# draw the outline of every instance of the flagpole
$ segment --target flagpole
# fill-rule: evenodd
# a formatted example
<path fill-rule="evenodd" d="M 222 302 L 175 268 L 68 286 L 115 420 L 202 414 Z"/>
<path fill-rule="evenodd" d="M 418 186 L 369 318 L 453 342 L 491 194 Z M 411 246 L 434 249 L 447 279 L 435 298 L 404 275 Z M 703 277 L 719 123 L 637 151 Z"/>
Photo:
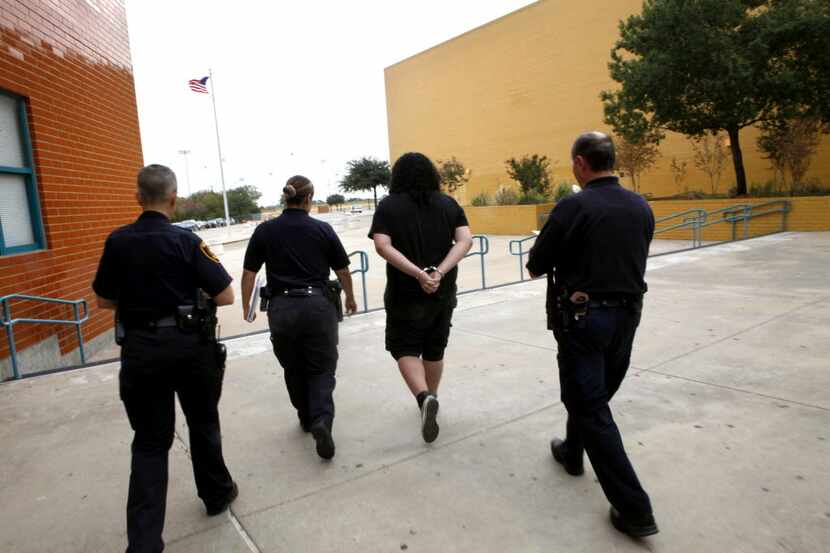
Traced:
<path fill-rule="evenodd" d="M 214 80 L 211 69 L 209 69 L 209 79 L 211 87 L 211 95 L 215 125 L 217 146 L 219 159 L 220 177 L 221 179 L 226 228 L 230 227 L 230 221 L 227 196 L 224 173 L 223 160 L 218 123 L 218 119 L 216 107 L 215 94 L 215 89 Z"/>

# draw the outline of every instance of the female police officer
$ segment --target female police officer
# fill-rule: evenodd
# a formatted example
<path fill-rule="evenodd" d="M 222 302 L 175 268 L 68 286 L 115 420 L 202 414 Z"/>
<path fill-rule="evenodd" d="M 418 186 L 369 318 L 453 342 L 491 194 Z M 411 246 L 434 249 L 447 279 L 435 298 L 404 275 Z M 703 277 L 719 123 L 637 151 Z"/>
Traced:
<path fill-rule="evenodd" d="M 334 407 L 332 395 L 335 385 L 335 372 L 338 355 L 338 317 L 335 305 L 326 295 L 330 269 L 334 270 L 346 294 L 346 309 L 349 314 L 356 312 L 348 257 L 338 237 L 330 225 L 309 216 L 315 187 L 307 177 L 297 175 L 289 179 L 283 191 L 286 208 L 280 216 L 259 226 L 251 237 L 245 256 L 242 282 L 243 318 L 248 312 L 256 274 L 264 263 L 266 267 L 268 292 L 271 298 L 268 315 L 274 351 L 284 370 L 286 385 L 291 402 L 296 409 L 303 430 L 311 432 L 316 442 L 317 453 L 324 459 L 331 459 L 335 452 L 332 430 Z"/>

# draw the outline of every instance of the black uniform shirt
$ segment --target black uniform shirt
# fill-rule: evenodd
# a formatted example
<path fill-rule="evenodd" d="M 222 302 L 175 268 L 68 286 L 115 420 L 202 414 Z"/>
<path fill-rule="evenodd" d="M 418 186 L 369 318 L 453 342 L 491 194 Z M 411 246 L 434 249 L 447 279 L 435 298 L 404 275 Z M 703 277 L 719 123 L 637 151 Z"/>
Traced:
<path fill-rule="evenodd" d="M 328 223 L 312 218 L 303 208 L 287 208 L 279 217 L 261 224 L 255 230 L 248 245 L 244 261 L 244 269 L 257 273 L 265 262 L 268 285 L 275 291 L 311 286 L 323 288 L 329 280 L 330 268 L 336 271 L 349 267 L 349 259 L 339 238 L 333 229 Z"/>
<path fill-rule="evenodd" d="M 643 197 L 622 187 L 616 177 L 604 177 L 589 182 L 583 191 L 562 200 L 556 205 L 530 252 L 527 267 L 530 272 L 538 275 L 555 272 L 556 287 L 576 291 L 581 291 L 594 296 L 639 296 L 647 290 L 644 278 L 646 262 L 655 224 L 651 208 Z M 553 291 L 548 289 L 549 300 Z"/>
<path fill-rule="evenodd" d="M 437 191 L 432 193 L 426 205 L 419 205 L 408 193 L 392 193 L 380 202 L 373 219 L 368 238 L 373 238 L 375 233 L 389 235 L 393 246 L 418 267 L 439 266 L 454 245 L 455 229 L 469 225 L 464 211 L 453 198 Z M 431 297 L 442 298 L 455 293 L 457 273 L 457 266 L 443 277 L 438 293 L 429 296 L 422 290 L 418 281 L 387 263 L 387 290 L 391 298 L 417 298 L 423 300 Z"/>
<path fill-rule="evenodd" d="M 164 214 L 154 211 L 144 211 L 134 223 L 116 229 L 107 238 L 96 276 L 92 286 L 97 295 L 106 299 L 116 301 L 122 313 L 129 309 L 152 310 L 160 317 L 173 314 L 178 305 L 195 305 L 199 287 L 212 297 L 220 293 L 231 283 L 232 279 L 204 242 L 192 232 L 172 225 Z"/>

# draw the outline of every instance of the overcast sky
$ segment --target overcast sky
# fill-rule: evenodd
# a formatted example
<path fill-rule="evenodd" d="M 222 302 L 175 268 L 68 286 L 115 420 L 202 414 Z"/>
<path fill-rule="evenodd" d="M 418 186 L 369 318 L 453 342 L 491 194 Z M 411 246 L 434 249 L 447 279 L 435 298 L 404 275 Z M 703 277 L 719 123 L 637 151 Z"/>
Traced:
<path fill-rule="evenodd" d="M 189 91 L 187 80 L 206 76 L 213 69 L 226 185 L 254 184 L 263 192 L 262 205 L 277 203 L 284 180 L 299 172 L 315 181 L 318 199 L 334 193 L 347 161 L 367 155 L 389 158 L 383 68 L 531 3 L 526 0 L 419 0 L 284 1 L 128 0 L 127 11 L 145 163 L 169 164 L 178 174 L 180 195 L 189 194 L 184 159 L 177 151 L 188 150 L 190 192 L 211 187 L 221 191 L 211 97 Z"/>

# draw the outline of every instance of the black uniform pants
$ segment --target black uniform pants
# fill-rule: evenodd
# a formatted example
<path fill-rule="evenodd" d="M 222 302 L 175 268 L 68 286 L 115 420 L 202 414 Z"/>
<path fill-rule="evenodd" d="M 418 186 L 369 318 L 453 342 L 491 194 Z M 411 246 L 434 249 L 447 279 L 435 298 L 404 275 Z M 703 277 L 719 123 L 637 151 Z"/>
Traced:
<path fill-rule="evenodd" d="M 610 503 L 624 515 L 634 517 L 651 513 L 652 509 L 649 498 L 638 479 L 625 451 L 620 433 L 609 407 L 609 402 L 619 388 L 629 366 L 633 341 L 640 318 L 640 311 L 627 308 L 615 308 L 597 307 L 590 310 L 587 316 L 571 323 L 569 330 L 554 329 L 554 334 L 558 344 L 558 355 L 562 400 L 568 411 L 566 450 L 573 460 L 580 460 L 586 451 L 604 492 Z"/>
<path fill-rule="evenodd" d="M 217 362 L 214 345 L 202 343 L 198 336 L 181 333 L 177 328 L 162 328 L 155 331 L 143 330 L 129 330 L 121 350 L 120 394 L 134 432 L 127 512 L 128 553 L 157 553 L 163 550 L 162 532 L 164 525 L 168 476 L 168 451 L 173 443 L 175 418 L 174 394 L 178 396 L 188 426 L 191 458 L 198 495 L 208 506 L 221 503 L 231 491 L 233 483 L 222 454 L 218 406 L 225 367 Z"/>
<path fill-rule="evenodd" d="M 321 296 L 296 297 L 288 296 L 278 296 L 272 299 L 268 313 L 269 323 L 274 352 L 284 371 L 287 390 L 292 404 L 296 410 L 301 423 L 306 428 L 321 419 L 331 430 L 335 412 L 333 397 L 336 381 L 335 373 L 338 357 L 338 325 L 336 308 L 329 300 Z"/>

